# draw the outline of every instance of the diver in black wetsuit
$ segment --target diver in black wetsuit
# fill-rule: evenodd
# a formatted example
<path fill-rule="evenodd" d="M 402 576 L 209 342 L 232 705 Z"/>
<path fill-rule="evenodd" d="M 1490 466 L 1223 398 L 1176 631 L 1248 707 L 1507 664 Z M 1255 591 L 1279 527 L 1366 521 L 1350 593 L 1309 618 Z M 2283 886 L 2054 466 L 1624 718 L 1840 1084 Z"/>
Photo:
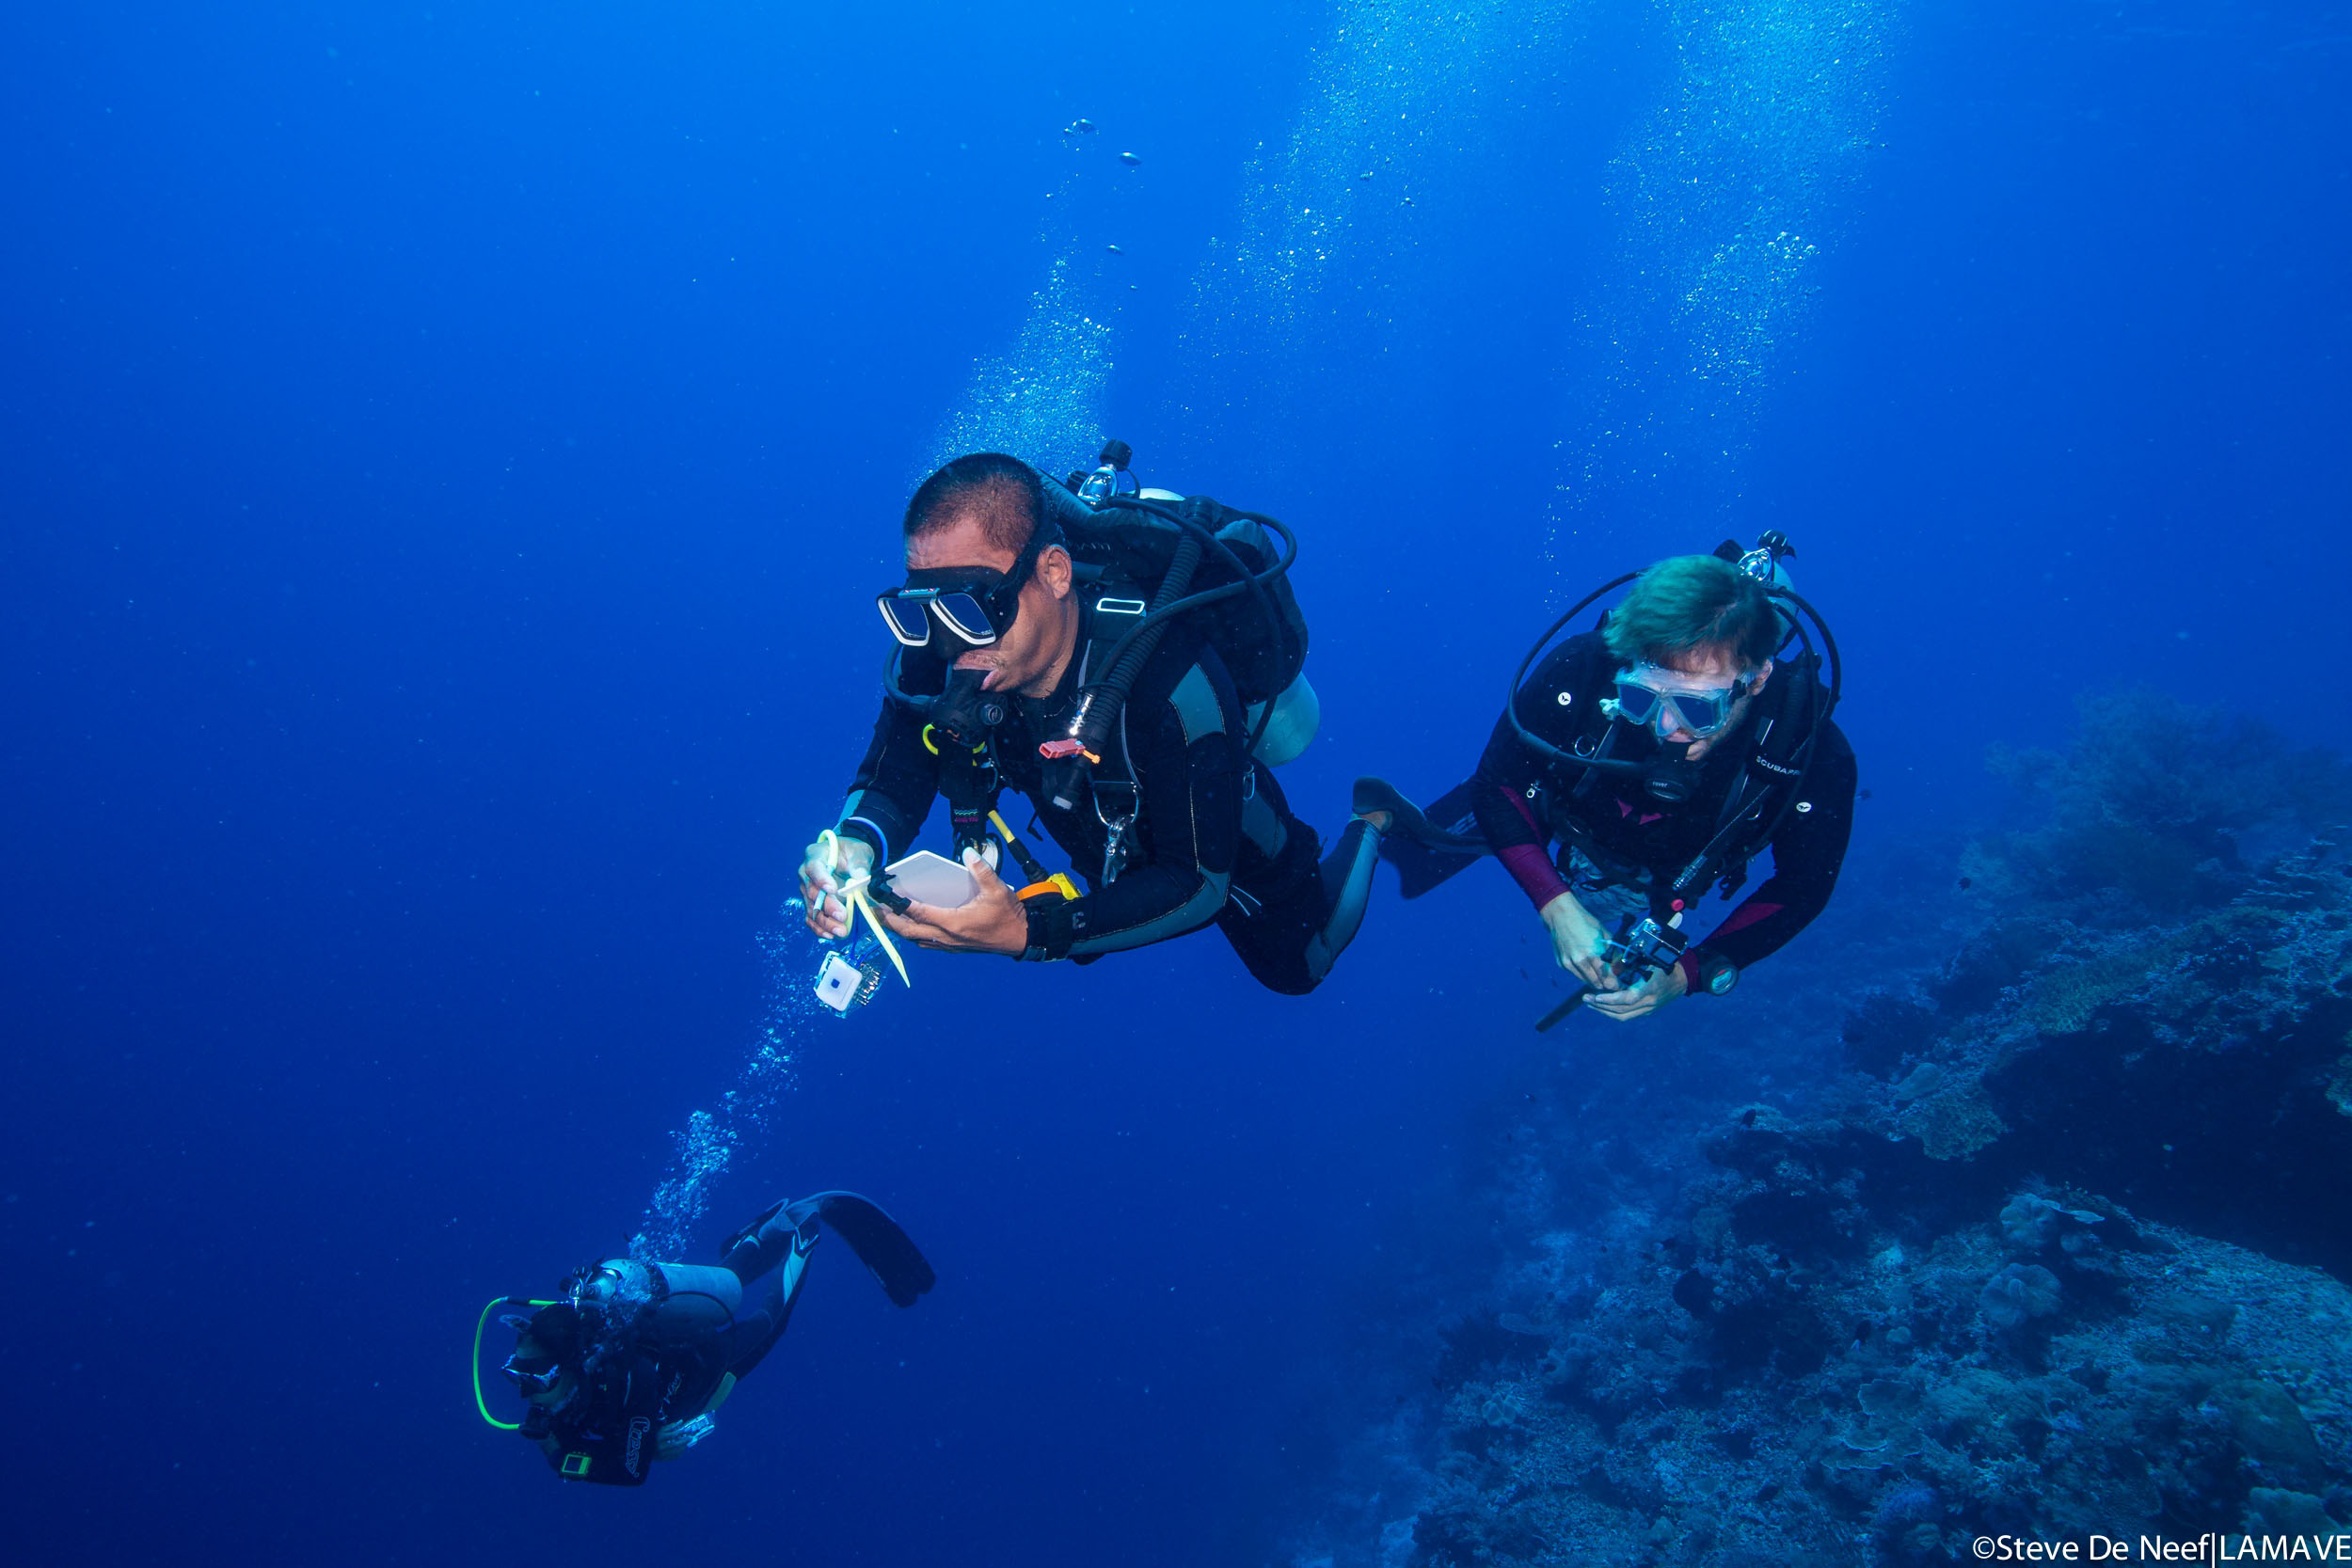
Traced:
<path fill-rule="evenodd" d="M 1775 586 L 1786 542 L 1773 534 L 1756 551 L 1670 558 L 1647 570 L 1599 628 L 1562 642 L 1521 682 L 1486 748 L 1476 776 L 1430 807 L 1430 819 L 1484 840 L 1536 908 L 1561 964 L 1585 982 L 1589 1008 L 1619 1022 L 1639 1018 L 1692 991 L 1724 994 L 1742 971 L 1785 945 L 1828 904 L 1848 846 L 1858 775 L 1852 748 L 1827 714 L 1836 697 L 1819 683 L 1819 661 L 1810 652 L 1791 657 L 1795 616 Z M 1643 916 L 1677 928 L 1715 883 L 1729 896 L 1742 882 L 1748 859 L 1769 847 L 1773 873 L 1698 943 L 1659 951 L 1655 967 L 1624 964 L 1611 934 Z M 1411 898 L 1471 858 L 1414 843 L 1391 846 Z"/>
<path fill-rule="evenodd" d="M 1056 513 L 1080 503 L 1018 458 L 982 452 L 954 460 L 919 486 L 904 515 L 907 587 L 882 598 L 893 630 L 909 649 L 951 649 L 947 687 L 991 713 L 979 755 L 995 786 L 1025 793 L 1088 887 L 1081 896 L 1040 896 L 999 879 L 987 859 L 974 868 L 979 896 L 959 909 L 918 904 L 882 916 L 896 931 L 934 949 L 998 954 L 1030 961 L 1086 960 L 1217 925 L 1252 975 L 1278 993 L 1303 994 L 1319 985 L 1361 922 L 1383 831 L 1413 809 L 1376 780 L 1359 782 L 1356 816 L 1324 857 L 1316 832 L 1292 812 L 1271 768 L 1245 752 L 1253 733 L 1225 662 L 1192 619 L 1177 618 L 1134 678 L 1117 731 L 1084 787 L 1056 784 L 1044 752 L 1066 740 L 1106 637 L 1097 622 L 1144 609 L 1082 584 Z M 904 854 L 943 789 L 961 817 L 955 790 L 963 750 L 940 738 L 937 708 L 890 691 L 833 834 L 811 847 L 801 874 L 809 928 L 828 940 L 847 931 L 842 883 Z"/>
<path fill-rule="evenodd" d="M 566 1279 L 562 1299 L 542 1304 L 532 1316 L 507 1318 L 517 1333 L 517 1348 L 502 1369 L 531 1406 L 517 1431 L 541 1446 L 552 1466 L 568 1479 L 620 1485 L 643 1485 L 655 1460 L 676 1458 L 712 1431 L 712 1414 L 783 1336 L 803 1288 L 821 1223 L 842 1237 L 898 1307 L 910 1307 L 936 1282 L 933 1271 L 901 1228 L 879 1208 L 854 1193 L 830 1192 L 771 1207 L 730 1240 L 720 1265 L 691 1265 L 616 1259 L 584 1266 Z M 772 1270 L 777 1276 L 762 1307 L 747 1311 L 741 1307 L 746 1287 Z"/>

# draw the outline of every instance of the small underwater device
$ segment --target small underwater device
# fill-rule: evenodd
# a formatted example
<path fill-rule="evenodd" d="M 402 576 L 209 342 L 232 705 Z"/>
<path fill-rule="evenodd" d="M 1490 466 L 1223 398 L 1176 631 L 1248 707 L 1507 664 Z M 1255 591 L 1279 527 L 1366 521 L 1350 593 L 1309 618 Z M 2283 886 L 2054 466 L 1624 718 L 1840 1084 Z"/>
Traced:
<path fill-rule="evenodd" d="M 869 885 L 869 893 L 894 910 L 902 910 L 910 899 L 943 909 L 961 908 L 977 895 L 977 882 L 967 866 L 928 850 L 918 850 L 888 865 Z M 847 948 L 825 955 L 812 990 L 818 1000 L 842 1017 L 871 1000 L 881 986 L 885 959 L 881 943 L 872 935 L 863 935 Z"/>
<path fill-rule="evenodd" d="M 867 938 L 861 938 L 846 949 L 826 954 L 812 990 L 818 1001 L 840 1016 L 846 1017 L 851 1010 L 870 1001 L 879 990 L 882 977 L 882 959 L 878 945 Z"/>
<path fill-rule="evenodd" d="M 1612 972 L 1626 985 L 1637 985 L 1653 972 L 1661 971 L 1679 961 L 1690 937 L 1678 928 L 1679 912 L 1674 918 L 1675 923 L 1661 925 L 1654 916 L 1629 913 L 1601 950 Z M 1580 990 L 1536 1022 L 1536 1032 L 1547 1032 L 1578 1008 L 1593 994 L 1592 987 Z"/>
<path fill-rule="evenodd" d="M 1661 926 L 1653 916 L 1628 917 L 1608 945 L 1611 965 L 1621 980 L 1637 983 L 1650 973 L 1669 967 L 1679 959 L 1690 939 L 1674 925 Z"/>

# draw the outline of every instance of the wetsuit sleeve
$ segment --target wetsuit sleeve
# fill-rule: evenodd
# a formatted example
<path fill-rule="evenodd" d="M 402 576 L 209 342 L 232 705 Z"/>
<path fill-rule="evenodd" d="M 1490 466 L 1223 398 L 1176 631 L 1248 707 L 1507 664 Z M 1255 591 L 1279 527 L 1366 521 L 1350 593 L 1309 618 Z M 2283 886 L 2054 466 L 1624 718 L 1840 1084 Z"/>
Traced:
<path fill-rule="evenodd" d="M 1167 696 L 1156 702 L 1131 702 L 1125 720 L 1143 819 L 1149 826 L 1150 856 L 1132 861 L 1116 881 L 1070 902 L 1029 901 L 1027 960 L 1047 960 L 1124 950 L 1184 934 L 1212 921 L 1225 903 L 1241 834 L 1242 772 L 1235 736 L 1240 728 L 1238 705 L 1221 665 L 1206 658 L 1188 666 Z"/>
<path fill-rule="evenodd" d="M 1695 955 L 1712 951 L 1743 970 L 1778 950 L 1814 920 L 1827 905 L 1836 885 L 1849 843 L 1857 782 L 1857 764 L 1850 745 L 1833 722 L 1825 730 L 1799 796 L 1799 806 L 1788 811 L 1772 843 L 1773 874 L 1683 959 L 1686 979 L 1696 983 Z"/>
<path fill-rule="evenodd" d="M 1567 889 L 1547 851 L 1550 832 L 1538 819 L 1533 796 L 1549 774 L 1545 760 L 1528 748 L 1506 714 L 1499 717 L 1478 768 L 1472 809 L 1487 844 L 1539 911 Z M 1516 706 L 1523 721 L 1544 740 L 1565 748 L 1582 721 L 1580 705 L 1591 699 L 1596 669 L 1605 675 L 1606 652 L 1588 645 L 1597 639 L 1574 639 L 1544 661 L 1519 689 Z M 1565 705 L 1558 699 L 1563 692 L 1574 699 Z"/>
<path fill-rule="evenodd" d="M 940 760 L 923 742 L 924 717 L 899 704 L 885 700 L 866 753 L 851 782 L 835 832 L 842 837 L 858 839 L 873 847 L 880 865 L 907 854 L 927 816 L 939 788 Z"/>

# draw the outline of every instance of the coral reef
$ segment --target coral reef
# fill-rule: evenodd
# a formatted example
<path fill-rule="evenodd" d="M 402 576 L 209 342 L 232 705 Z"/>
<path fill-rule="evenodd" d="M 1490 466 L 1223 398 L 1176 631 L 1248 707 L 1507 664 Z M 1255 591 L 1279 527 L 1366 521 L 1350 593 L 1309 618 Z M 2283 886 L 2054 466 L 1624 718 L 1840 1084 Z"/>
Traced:
<path fill-rule="evenodd" d="M 1414 1442 L 1415 1487 L 1396 1456 L 1378 1550 L 1329 1557 L 1384 1563 L 1942 1561 L 1989 1533 L 2078 1542 L 2091 1533 L 2342 1535 L 2352 1525 L 2352 872 L 2336 822 L 2352 817 L 2344 770 L 2242 725 L 2133 692 L 2091 701 L 2068 755 L 2000 760 L 2042 803 L 2040 823 L 1982 838 L 1961 856 L 1973 913 L 1941 959 L 1850 1004 L 1839 1036 L 1844 1056 L 1801 1094 L 1712 1110 L 1702 1132 L 1659 1131 L 1641 1180 L 1596 1165 L 1572 1117 L 1513 1134 L 1495 1205 L 1516 1231 L 1489 1282 L 1455 1312 L 1437 1349 L 1424 1419 L 1391 1423 Z"/>
<path fill-rule="evenodd" d="M 2075 1251 L 2013 1239 L 1989 1206 L 1977 1223 L 1907 1242 L 1899 1203 L 1883 1213 L 1855 1199 L 1875 1183 L 1833 1160 L 1845 1135 L 1761 1114 L 1719 1145 L 1731 1168 L 1704 1186 L 1687 1221 L 1640 1254 L 1558 1291 L 1540 1275 L 1517 1277 L 1518 1311 L 1461 1324 L 1435 1481 L 1412 1528 L 1420 1563 L 1542 1561 L 1569 1551 L 1624 1561 L 1929 1560 L 1980 1533 L 2079 1540 L 2089 1533 L 2230 1531 L 2292 1515 L 2305 1528 L 2336 1534 L 2352 1522 L 2352 1292 L 2328 1275 L 2146 1221 L 2087 1193 L 2018 1195 L 2099 1215 L 2106 1228 Z"/>

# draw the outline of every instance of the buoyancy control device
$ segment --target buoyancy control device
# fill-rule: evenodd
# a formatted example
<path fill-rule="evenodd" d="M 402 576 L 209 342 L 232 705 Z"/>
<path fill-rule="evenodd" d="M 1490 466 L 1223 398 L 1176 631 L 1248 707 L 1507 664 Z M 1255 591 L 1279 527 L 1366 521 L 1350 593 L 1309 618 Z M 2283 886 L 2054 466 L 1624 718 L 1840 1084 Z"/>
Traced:
<path fill-rule="evenodd" d="M 1132 685 L 1180 618 L 1219 656 L 1244 708 L 1245 756 L 1252 766 L 1279 766 L 1302 753 L 1319 726 L 1319 703 L 1304 673 L 1310 632 L 1288 577 L 1298 549 L 1295 534 L 1274 517 L 1139 484 L 1126 442 L 1105 442 L 1095 468 L 1059 480 L 1041 474 L 1046 516 L 1073 561 L 1081 610 L 1080 698 L 1066 729 L 1040 744 L 1045 796 L 1057 810 L 1074 810 L 1089 797 L 1108 837 L 1104 879 L 1115 879 L 1137 822 L 1139 796 L 1120 724 Z M 926 743 L 938 752 L 958 848 L 978 847 L 995 861 L 999 841 L 988 832 L 998 787 L 987 736 L 1005 718 L 1005 705 L 966 672 L 917 668 L 902 647 L 893 653 L 884 687 L 896 699 L 927 707 Z"/>

